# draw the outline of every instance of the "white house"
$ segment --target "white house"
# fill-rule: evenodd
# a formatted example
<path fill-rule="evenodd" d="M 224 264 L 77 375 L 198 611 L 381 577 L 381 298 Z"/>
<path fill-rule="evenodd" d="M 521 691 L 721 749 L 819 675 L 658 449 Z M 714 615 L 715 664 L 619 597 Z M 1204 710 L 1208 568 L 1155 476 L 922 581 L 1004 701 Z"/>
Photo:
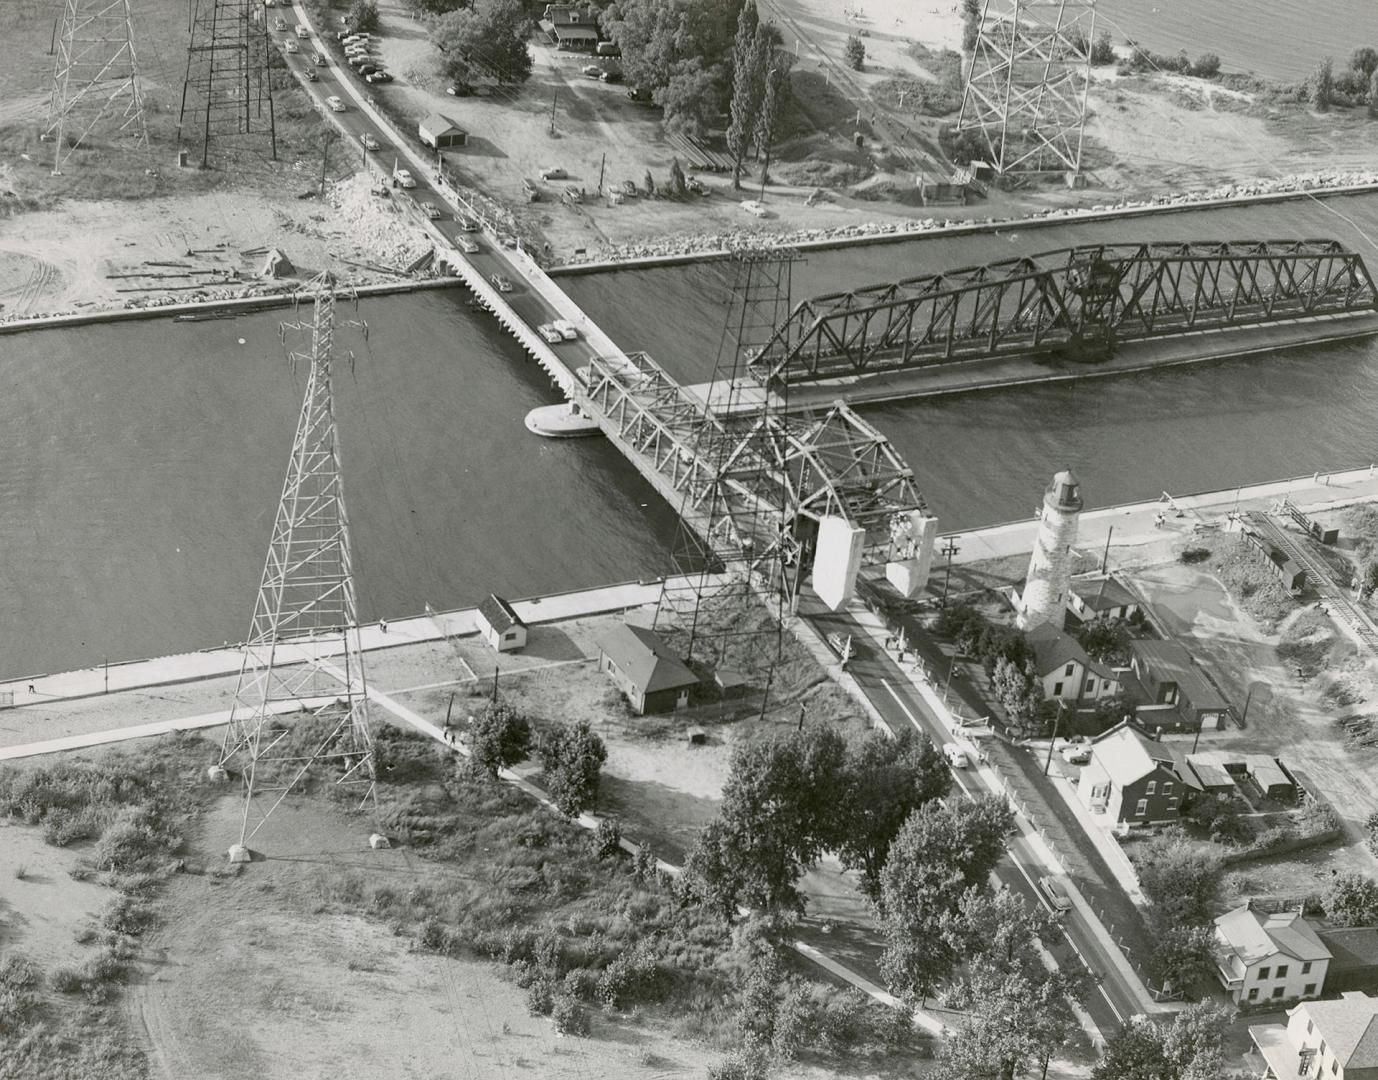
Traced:
<path fill-rule="evenodd" d="M 1247 903 L 1217 918 L 1214 922 L 1216 940 L 1220 947 L 1218 977 L 1235 1002 L 1285 1001 L 1320 996 L 1332 954 L 1299 911 L 1269 913 L 1257 910 Z"/>
<path fill-rule="evenodd" d="M 1287 1012 L 1287 1024 L 1250 1025 L 1249 1034 L 1263 1060 L 1264 1068 L 1260 1076 L 1271 1080 L 1378 1080 L 1378 999 L 1356 991 L 1343 993 L 1339 1000 L 1303 1001 Z"/>
<path fill-rule="evenodd" d="M 1140 610 L 1139 600 L 1112 576 L 1075 579 L 1070 585 L 1069 606 L 1074 613 L 1084 621 L 1100 618 L 1128 619 Z"/>
<path fill-rule="evenodd" d="M 1042 684 L 1045 698 L 1065 701 L 1074 707 L 1092 705 L 1098 699 L 1114 695 L 1120 688 L 1118 677 L 1109 667 L 1091 658 L 1072 636 L 1048 623 L 1043 623 L 1026 632 L 1026 638 L 1034 653 L 1036 675 Z"/>
<path fill-rule="evenodd" d="M 478 630 L 488 644 L 499 652 L 519 650 L 525 646 L 527 639 L 527 627 L 508 602 L 494 594 L 490 594 L 479 604 L 475 620 Z"/>

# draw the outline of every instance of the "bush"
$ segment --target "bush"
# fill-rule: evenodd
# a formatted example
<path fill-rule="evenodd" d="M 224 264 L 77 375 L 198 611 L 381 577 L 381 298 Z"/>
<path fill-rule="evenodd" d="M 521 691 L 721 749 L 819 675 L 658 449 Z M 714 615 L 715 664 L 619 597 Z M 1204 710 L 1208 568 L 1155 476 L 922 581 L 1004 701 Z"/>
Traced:
<path fill-rule="evenodd" d="M 1369 814 L 1365 820 L 1366 843 L 1371 853 L 1378 856 L 1378 812 L 1374 812 Z"/>
<path fill-rule="evenodd" d="M 564 989 L 565 995 L 579 1000 L 589 1002 L 593 1001 L 596 995 L 599 981 L 599 972 L 586 967 L 572 968 L 566 974 L 564 980 Z"/>
<path fill-rule="evenodd" d="M 643 842 L 639 846 L 632 860 L 632 874 L 635 879 L 644 883 L 651 883 L 658 880 L 659 871 L 656 857 L 648 845 Z"/>
<path fill-rule="evenodd" d="M 639 942 L 630 948 L 620 953 L 604 970 L 599 978 L 596 993 L 597 1000 L 607 1007 L 621 1009 L 638 998 L 645 997 L 653 1000 L 659 997 L 660 970 L 645 942 Z"/>
<path fill-rule="evenodd" d="M 527 987 L 526 1001 L 529 1013 L 534 1016 L 550 1016 L 555 1006 L 554 986 L 550 978 L 542 973 L 536 973 Z"/>
<path fill-rule="evenodd" d="M 39 1003 L 43 980 L 41 969 L 23 954 L 12 952 L 0 961 L 0 1033 L 17 1026 L 24 1021 Z"/>
<path fill-rule="evenodd" d="M 734 1050 L 722 1061 L 708 1068 L 708 1080 L 766 1080 L 769 1075 L 770 1057 L 768 1050 L 760 1046 L 745 1046 Z"/>
<path fill-rule="evenodd" d="M 77 993 L 83 989 L 83 975 L 79 969 L 63 967 L 52 972 L 49 980 L 51 987 L 60 993 Z"/>
<path fill-rule="evenodd" d="M 863 69 L 866 56 L 865 46 L 859 37 L 849 34 L 844 47 L 844 57 L 848 66 L 854 70 L 859 71 Z"/>
<path fill-rule="evenodd" d="M 616 858 L 621 852 L 621 836 L 620 827 L 615 819 L 606 817 L 599 821 L 597 828 L 590 835 L 590 846 L 595 857 L 601 860 Z"/>
<path fill-rule="evenodd" d="M 474 720 L 470 728 L 470 739 L 473 765 L 496 779 L 500 769 L 517 763 L 526 758 L 531 740 L 530 724 L 527 718 L 505 703 L 491 702 L 486 704 Z"/>
<path fill-rule="evenodd" d="M 1182 550 L 1179 555 L 1179 561 L 1184 564 L 1191 565 L 1198 564 L 1207 561 L 1211 558 L 1212 553 L 1209 549 L 1201 547 L 1189 547 Z"/>
<path fill-rule="evenodd" d="M 562 812 L 572 817 L 596 803 L 602 767 L 608 757 L 605 745 L 585 719 L 571 724 L 559 725 L 546 732 L 541 739 L 539 749 L 543 762 L 543 778 L 553 801 Z"/>
<path fill-rule="evenodd" d="M 1347 872 L 1337 875 L 1331 882 L 1320 901 L 1329 920 L 1343 927 L 1366 927 L 1378 924 L 1378 882 L 1359 873 Z"/>
<path fill-rule="evenodd" d="M 552 1014 L 556 1031 L 562 1034 L 585 1037 L 589 1035 L 591 1030 L 591 1022 L 588 1010 L 576 1000 L 567 996 L 561 996 L 555 1003 Z"/>
<path fill-rule="evenodd" d="M 1115 63 L 1116 57 L 1110 33 L 1103 30 L 1096 38 L 1090 49 L 1090 60 L 1093 65 L 1102 66 Z"/>

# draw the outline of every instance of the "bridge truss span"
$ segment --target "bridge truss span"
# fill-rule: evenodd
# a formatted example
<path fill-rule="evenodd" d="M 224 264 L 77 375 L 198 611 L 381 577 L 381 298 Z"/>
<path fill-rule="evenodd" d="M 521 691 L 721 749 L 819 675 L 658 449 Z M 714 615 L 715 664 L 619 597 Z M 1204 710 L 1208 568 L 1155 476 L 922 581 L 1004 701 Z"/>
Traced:
<path fill-rule="evenodd" d="M 1337 241 L 1312 240 L 1193 242 L 1079 246 L 821 296 L 799 303 L 753 358 L 751 372 L 763 385 L 856 376 L 1001 355 L 1064 353 L 1086 360 L 1109 356 L 1116 343 L 1168 335 L 1378 309 L 1378 294 L 1363 258 Z"/>
<path fill-rule="evenodd" d="M 715 556 L 757 570 L 764 567 L 801 568 L 811 559 L 820 520 L 837 516 L 866 530 L 862 564 L 877 564 L 890 556 L 894 515 L 925 509 L 912 472 L 882 435 L 842 401 L 820 411 L 783 413 L 764 409 L 716 413 L 678 384 L 646 354 L 634 353 L 613 358 L 595 358 L 587 371 L 585 392 L 580 404 L 668 501 L 682 508 L 680 513 Z"/>

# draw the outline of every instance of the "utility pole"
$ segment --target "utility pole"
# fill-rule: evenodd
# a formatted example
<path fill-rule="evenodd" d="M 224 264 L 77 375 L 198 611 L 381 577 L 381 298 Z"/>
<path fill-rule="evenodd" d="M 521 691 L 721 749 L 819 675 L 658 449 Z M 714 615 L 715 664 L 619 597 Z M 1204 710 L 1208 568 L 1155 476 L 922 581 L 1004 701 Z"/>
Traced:
<path fill-rule="evenodd" d="M 959 537 L 947 537 L 940 552 L 947 557 L 946 571 L 940 609 L 945 610 L 947 602 L 953 558 L 960 550 L 956 542 Z"/>
<path fill-rule="evenodd" d="M 495 667 L 491 700 L 495 705 L 498 699 L 498 694 L 500 666 L 495 662 Z"/>
<path fill-rule="evenodd" d="M 332 140 L 334 136 L 334 131 L 333 127 L 327 127 L 323 136 L 323 142 L 322 161 L 319 186 L 319 191 L 322 196 L 325 194 L 325 186 L 328 156 L 328 151 Z"/>
<path fill-rule="evenodd" d="M 1055 715 L 1052 737 L 1049 748 L 1045 765 L 1044 773 L 1046 776 L 1050 772 L 1052 755 L 1056 742 L 1060 719 L 1064 707 L 1064 703 L 1062 699 L 1058 699 L 1057 704 L 1057 711 Z"/>
<path fill-rule="evenodd" d="M 553 136 L 555 133 L 555 124 L 556 106 L 558 99 L 558 90 L 552 94 L 552 103 L 549 133 Z"/>
<path fill-rule="evenodd" d="M 604 180 L 606 161 L 606 153 L 604 152 L 601 157 L 598 190 L 600 197 L 603 195 L 604 190 L 603 186 Z"/>
<path fill-rule="evenodd" d="M 109 669 L 108 656 L 103 658 L 104 674 L 104 691 L 107 695 L 109 692 Z"/>
<path fill-rule="evenodd" d="M 1101 573 L 1104 574 L 1107 572 L 1108 562 L 1108 554 L 1110 549 L 1111 539 L 1113 535 L 1113 524 L 1108 529 L 1101 567 Z"/>

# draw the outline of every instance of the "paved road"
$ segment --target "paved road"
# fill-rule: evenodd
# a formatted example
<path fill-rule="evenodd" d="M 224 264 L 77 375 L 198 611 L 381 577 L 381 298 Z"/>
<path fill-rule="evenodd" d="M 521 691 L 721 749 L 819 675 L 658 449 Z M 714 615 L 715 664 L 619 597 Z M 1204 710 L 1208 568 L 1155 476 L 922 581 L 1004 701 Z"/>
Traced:
<path fill-rule="evenodd" d="M 909 677 L 885 651 L 876 648 L 850 614 L 842 612 L 806 616 L 823 636 L 836 631 L 860 644 L 859 652 L 846 667 L 893 730 L 913 727 L 940 745 L 951 738 L 929 706 L 912 687 Z M 1098 987 L 1087 995 L 1084 1006 L 1104 1036 L 1110 1036 L 1139 1010 L 1134 993 L 1124 985 L 1109 958 L 1104 955 L 1090 930 L 1073 910 L 1062 917 L 1062 941 L 1044 943 L 1059 966 L 1086 966 L 1100 979 Z M 1022 841 L 1015 841 L 1008 856 L 996 870 L 996 878 L 1027 902 L 1053 910 L 1036 883 L 1041 871 L 1022 849 Z M 960 771 L 953 771 L 957 786 L 969 799 L 985 793 L 980 784 Z"/>

